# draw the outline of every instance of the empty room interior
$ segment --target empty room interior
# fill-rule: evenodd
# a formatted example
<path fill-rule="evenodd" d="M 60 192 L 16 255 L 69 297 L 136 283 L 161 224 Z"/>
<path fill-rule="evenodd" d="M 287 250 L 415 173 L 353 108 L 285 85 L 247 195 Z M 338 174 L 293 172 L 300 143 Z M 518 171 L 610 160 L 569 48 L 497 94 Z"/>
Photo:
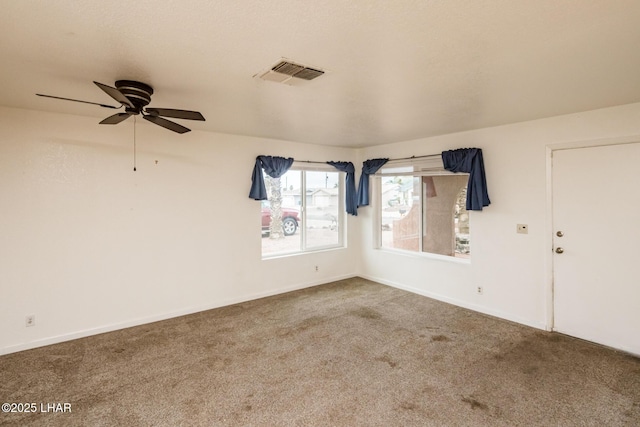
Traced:
<path fill-rule="evenodd" d="M 261 1 L 7 1 L 0 2 L 0 359 L 0 425 L 347 425 L 640 425 L 640 283 L 634 266 L 640 236 L 640 49 L 640 2 L 632 0 L 328 1 L 321 2 Z"/>

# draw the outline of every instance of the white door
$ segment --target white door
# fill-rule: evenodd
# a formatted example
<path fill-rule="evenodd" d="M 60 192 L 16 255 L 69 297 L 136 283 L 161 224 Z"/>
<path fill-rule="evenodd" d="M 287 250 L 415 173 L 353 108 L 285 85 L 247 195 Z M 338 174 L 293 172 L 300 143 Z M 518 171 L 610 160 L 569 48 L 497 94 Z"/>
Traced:
<path fill-rule="evenodd" d="M 640 143 L 553 151 L 552 173 L 554 244 L 554 330 L 640 355 Z"/>

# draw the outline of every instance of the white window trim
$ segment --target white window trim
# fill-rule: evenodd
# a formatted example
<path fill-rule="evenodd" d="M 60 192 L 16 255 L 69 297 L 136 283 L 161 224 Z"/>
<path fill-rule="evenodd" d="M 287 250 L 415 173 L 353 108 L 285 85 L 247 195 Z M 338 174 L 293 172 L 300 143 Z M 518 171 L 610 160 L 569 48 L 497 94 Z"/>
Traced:
<path fill-rule="evenodd" d="M 382 213 L 380 207 L 381 202 L 380 198 L 382 178 L 386 176 L 413 176 L 417 177 L 428 176 L 457 175 L 457 173 L 445 170 L 441 158 L 437 157 L 435 158 L 417 159 L 409 159 L 389 162 L 370 177 L 374 178 L 370 182 L 372 204 L 374 208 L 373 234 L 373 249 L 385 252 L 407 256 L 432 259 L 463 264 L 471 264 L 471 258 L 462 258 L 421 251 L 411 251 L 403 249 L 390 248 L 382 246 L 382 231 L 380 225 L 382 221 Z M 422 219 L 419 224 L 419 232 L 422 236 L 424 232 L 424 224 Z M 422 211 L 423 200 L 424 194 L 420 193 L 421 211 Z M 413 170 L 401 171 L 401 169 L 409 169 Z M 422 248 L 422 241 L 420 245 Z"/>
<path fill-rule="evenodd" d="M 391 160 L 378 170 L 374 176 L 403 176 L 410 175 L 414 176 L 425 175 L 442 175 L 455 174 L 452 172 L 445 170 L 441 157 L 433 157 L 431 158 L 403 159 L 401 160 Z"/>

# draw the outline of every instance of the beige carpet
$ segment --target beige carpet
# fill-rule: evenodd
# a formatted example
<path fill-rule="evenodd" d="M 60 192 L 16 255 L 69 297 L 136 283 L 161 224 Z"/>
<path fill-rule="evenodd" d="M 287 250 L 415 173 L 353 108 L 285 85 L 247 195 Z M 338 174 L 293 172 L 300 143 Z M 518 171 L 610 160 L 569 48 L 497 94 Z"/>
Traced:
<path fill-rule="evenodd" d="M 483 315 L 357 278 L 165 321 L 0 357 L 0 401 L 38 404 L 36 413 L 0 413 L 0 425 L 34 426 L 484 426 L 640 426 L 640 359 L 565 336 L 547 333 Z M 40 403 L 70 403 L 72 412 L 41 412 Z"/>

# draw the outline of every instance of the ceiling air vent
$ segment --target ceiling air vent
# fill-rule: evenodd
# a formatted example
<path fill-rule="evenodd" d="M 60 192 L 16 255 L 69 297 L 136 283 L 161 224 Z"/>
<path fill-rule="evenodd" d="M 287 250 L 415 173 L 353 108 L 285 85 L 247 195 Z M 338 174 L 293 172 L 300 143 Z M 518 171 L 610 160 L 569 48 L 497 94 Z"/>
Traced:
<path fill-rule="evenodd" d="M 295 85 L 299 82 L 312 80 L 324 74 L 324 71 L 308 67 L 286 60 L 282 60 L 267 71 L 259 73 L 253 77 L 258 77 L 264 80 L 273 81 L 283 83 L 290 85 Z"/>
<path fill-rule="evenodd" d="M 324 74 L 324 72 L 322 71 L 306 67 L 302 70 L 294 75 L 294 77 L 306 80 L 312 80 Z"/>
<path fill-rule="evenodd" d="M 293 76 L 305 69 L 305 67 L 294 63 L 285 61 L 282 61 L 273 67 L 272 66 L 272 71 L 291 76 Z"/>

